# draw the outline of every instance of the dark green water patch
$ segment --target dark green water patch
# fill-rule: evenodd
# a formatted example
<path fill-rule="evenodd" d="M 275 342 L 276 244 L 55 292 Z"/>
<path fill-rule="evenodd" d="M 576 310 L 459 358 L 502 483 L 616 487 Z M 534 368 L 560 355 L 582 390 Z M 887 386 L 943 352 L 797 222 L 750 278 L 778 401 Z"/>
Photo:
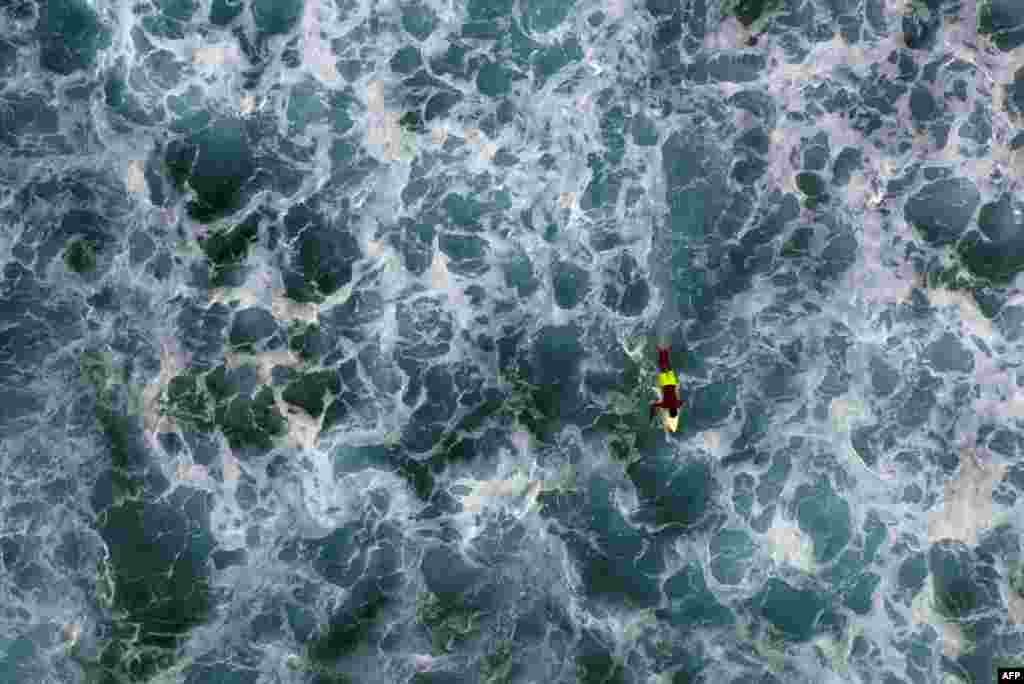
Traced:
<path fill-rule="evenodd" d="M 710 509 L 715 482 L 709 466 L 702 462 L 692 462 L 678 468 L 674 463 L 645 460 L 632 462 L 627 468 L 627 474 L 637 489 L 640 499 L 640 507 L 635 516 L 637 522 L 646 522 L 658 525 L 677 525 L 688 528 L 700 522 Z"/>
<path fill-rule="evenodd" d="M 902 21 L 903 40 L 909 49 L 916 50 L 924 50 L 932 48 L 936 43 L 942 24 L 942 16 L 940 10 L 940 0 L 920 0 L 906 6 Z"/>
<path fill-rule="evenodd" d="M 145 484 L 142 479 L 149 465 L 148 451 L 142 428 L 142 422 L 137 412 L 141 407 L 138 390 L 127 384 L 123 369 L 118 368 L 111 353 L 88 349 L 80 355 L 79 368 L 83 379 L 91 385 L 95 391 L 94 408 L 96 421 L 110 454 L 112 474 L 102 495 L 94 499 L 94 503 L 111 501 L 123 497 L 132 497 L 141 494 Z M 153 481 L 153 486 L 162 486 L 159 482 Z"/>
<path fill-rule="evenodd" d="M 1009 586 L 1019 597 L 1024 598 L 1024 562 L 1017 562 L 1011 567 L 1009 575 Z"/>
<path fill-rule="evenodd" d="M 349 283 L 353 276 L 353 262 L 362 255 L 357 241 L 347 228 L 348 216 L 344 215 L 333 221 L 326 217 L 327 210 L 321 207 L 322 198 L 315 197 L 299 205 L 292 206 L 285 217 L 284 226 L 290 240 L 295 242 L 289 267 L 284 272 L 286 295 L 293 300 L 301 302 L 320 302 Z"/>
<path fill-rule="evenodd" d="M 213 0 L 211 4 L 209 20 L 213 24 L 217 26 L 226 26 L 241 14 L 244 9 L 244 4 L 238 0 Z"/>
<path fill-rule="evenodd" d="M 957 247 L 957 253 L 967 271 L 981 280 L 980 284 L 989 284 L 997 286 L 1004 286 L 1013 280 L 1024 268 L 1024 239 L 1018 239 L 1011 242 L 997 242 L 986 240 L 972 230 Z M 957 270 L 943 275 L 944 282 L 949 282 L 956 288 L 968 288 L 979 284 L 976 279 L 962 277 Z"/>
<path fill-rule="evenodd" d="M 438 25 L 438 19 L 431 7 L 419 0 L 403 4 L 401 22 L 402 28 L 416 39 L 420 41 L 426 40 Z"/>
<path fill-rule="evenodd" d="M 813 485 L 804 484 L 797 487 L 794 497 L 794 507 L 801 530 L 810 535 L 814 542 L 815 560 L 820 563 L 830 562 L 849 543 L 851 536 L 851 517 L 850 506 L 839 494 L 835 492 L 826 478 L 821 478 Z"/>
<path fill-rule="evenodd" d="M 379 592 L 372 592 L 362 601 L 352 605 L 346 604 L 308 644 L 307 653 L 311 661 L 323 664 L 335 662 L 340 658 L 350 654 L 366 641 L 368 636 L 378 620 L 382 611 L 388 604 L 387 596 Z"/>
<path fill-rule="evenodd" d="M 305 361 L 314 361 L 320 358 L 328 349 L 326 336 L 317 323 L 306 323 L 299 321 L 294 321 L 289 329 L 289 348 L 296 353 Z"/>
<path fill-rule="evenodd" d="M 641 113 L 636 115 L 632 120 L 630 128 L 634 144 L 644 147 L 648 147 L 656 145 L 658 141 L 658 131 L 653 119 L 647 117 Z"/>
<path fill-rule="evenodd" d="M 179 189 L 184 189 L 186 183 L 194 193 L 194 199 L 188 203 L 188 213 L 195 220 L 206 223 L 237 209 L 241 200 L 243 186 L 256 172 L 256 163 L 245 126 L 241 120 L 228 118 L 219 120 L 184 139 L 172 141 L 167 147 L 165 162 L 170 178 Z"/>
<path fill-rule="evenodd" d="M 1004 194 L 996 201 L 982 205 L 978 218 L 978 231 L 971 230 L 956 247 L 956 252 L 967 271 L 984 284 L 1005 285 L 1024 269 L 1024 219 L 1020 218 L 1020 205 L 1008 194 Z"/>
<path fill-rule="evenodd" d="M 978 19 L 978 33 L 991 36 L 991 40 L 1001 51 L 1008 52 L 1024 44 L 1024 6 L 1014 0 L 987 0 L 979 4 Z"/>
<path fill-rule="evenodd" d="M 542 517 L 556 519 L 560 524 L 559 535 L 576 561 L 585 593 L 606 601 L 621 602 L 634 607 L 655 607 L 661 599 L 658 576 L 664 570 L 662 558 L 663 550 L 658 544 L 647 545 L 642 532 L 632 526 L 619 510 L 613 499 L 613 487 L 606 478 L 595 477 L 586 482 L 585 488 L 568 492 L 542 493 L 539 499 Z"/>
<path fill-rule="evenodd" d="M 724 529 L 715 534 L 710 543 L 709 548 L 711 558 L 710 569 L 712 574 L 719 583 L 730 585 L 738 585 L 742 583 L 747 573 L 752 567 L 756 546 L 749 534 L 741 530 Z"/>
<path fill-rule="evenodd" d="M 94 270 L 96 266 L 96 248 L 88 239 L 76 239 L 69 244 L 65 252 L 65 262 L 68 268 L 77 273 L 82 274 L 90 272 Z"/>
<path fill-rule="evenodd" d="M 703 571 L 699 565 L 691 563 L 667 580 L 663 588 L 665 595 L 669 602 L 669 607 L 658 611 L 660 617 L 667 620 L 678 627 L 725 627 L 734 624 L 735 618 L 731 611 L 720 603 L 711 591 L 707 587 Z"/>
<path fill-rule="evenodd" d="M 110 44 L 110 32 L 90 5 L 82 0 L 49 0 L 39 6 L 39 15 L 35 30 L 40 46 L 40 62 L 43 68 L 61 75 L 68 75 L 76 71 L 89 69 L 95 63 L 98 52 Z"/>
<path fill-rule="evenodd" d="M 577 62 L 582 59 L 583 53 L 582 47 L 576 37 L 570 36 L 563 41 L 547 46 L 539 46 L 531 57 L 533 74 L 539 85 L 543 85 L 549 79 L 569 64 Z"/>
<path fill-rule="evenodd" d="M 731 4 L 725 8 L 725 13 L 732 13 L 744 26 L 749 27 L 761 18 L 778 9 L 780 5 L 779 0 L 732 0 Z"/>
<path fill-rule="evenodd" d="M 253 0 L 251 7 L 254 22 L 258 31 L 267 35 L 286 34 L 296 25 L 303 11 L 303 0 Z"/>
<path fill-rule="evenodd" d="M 217 286 L 221 285 L 228 274 L 244 263 L 251 245 L 258 241 L 259 213 L 254 213 L 232 228 L 223 227 L 215 228 L 200 245 L 210 264 L 212 285 Z"/>
<path fill-rule="evenodd" d="M 969 180 L 960 178 L 940 180 L 925 186 L 909 198 L 904 208 L 906 220 L 918 230 L 928 242 L 934 246 L 940 246 L 953 243 L 962 235 L 980 202 L 980 194 L 975 185 Z"/>
<path fill-rule="evenodd" d="M 201 432 L 209 432 L 219 428 L 234 449 L 254 448 L 270 449 L 274 438 L 284 433 L 288 422 L 277 409 L 272 387 L 266 386 L 256 390 L 258 379 L 250 366 L 228 371 L 223 365 L 205 373 L 193 368 L 171 379 L 162 402 L 162 411 L 191 428 Z"/>
<path fill-rule="evenodd" d="M 333 370 L 321 370 L 302 374 L 288 384 L 282 394 L 282 398 L 285 402 L 299 407 L 315 418 L 319 418 L 332 397 L 340 393 L 341 389 L 341 382 L 337 372 Z"/>
<path fill-rule="evenodd" d="M 418 597 L 417 606 L 417 620 L 426 630 L 430 637 L 434 653 L 439 654 L 450 653 L 459 644 L 475 632 L 481 616 L 479 612 L 461 603 L 458 599 L 444 598 L 430 592 L 425 592 Z"/>
<path fill-rule="evenodd" d="M 620 656 L 613 653 L 611 648 L 594 631 L 586 630 L 578 647 L 578 653 L 574 660 L 576 671 L 576 680 L 578 684 L 625 684 L 631 680 L 627 675 L 625 664 Z"/>
<path fill-rule="evenodd" d="M 845 606 L 858 615 L 866 615 L 870 613 L 873 603 L 874 592 L 881 582 L 881 578 L 873 572 L 868 572 L 859 576 L 852 586 L 843 591 L 843 602 Z"/>
<path fill-rule="evenodd" d="M 110 354 L 87 350 L 80 358 L 82 376 L 96 391 L 96 418 L 110 448 L 111 468 L 99 476 L 90 500 L 97 512 L 97 528 L 109 552 L 98 569 L 104 599 L 112 610 L 112 622 L 98 644 L 98 657 L 71 653 L 85 670 L 102 682 L 146 682 L 173 665 L 192 629 L 204 623 L 214 609 L 209 577 L 209 559 L 214 546 L 209 523 L 212 495 L 181 487 L 163 501 L 145 500 L 166 491 L 169 483 L 151 467 L 141 419 L 132 411 L 139 409 L 126 375 Z M 181 403 L 190 404 L 198 390 L 195 375 L 187 375 L 174 383 L 173 392 Z"/>
<path fill-rule="evenodd" d="M 788 454 L 783 451 L 779 451 L 772 458 L 772 463 L 769 469 L 760 476 L 758 486 L 756 491 L 758 500 L 761 505 L 767 505 L 777 500 L 781 494 L 792 468 L 792 461 Z"/>
<path fill-rule="evenodd" d="M 539 288 L 540 282 L 534 274 L 533 264 L 526 252 L 518 249 L 504 266 L 505 280 L 507 287 L 515 290 L 520 298 L 528 297 Z"/>
<path fill-rule="evenodd" d="M 191 370 L 171 379 L 167 388 L 167 401 L 169 408 L 168 414 L 188 426 L 194 426 L 198 429 L 204 431 L 212 429 L 213 425 L 213 412 L 211 403 L 205 393 L 200 386 L 200 374 L 195 371 Z"/>
<path fill-rule="evenodd" d="M 932 573 L 936 610 L 947 619 L 965 621 L 983 610 L 1002 607 L 1002 601 L 993 575 L 984 568 L 984 563 L 963 544 L 946 540 L 933 545 L 928 553 L 928 566 Z"/>
<path fill-rule="evenodd" d="M 796 179 L 796 184 L 798 188 L 805 197 L 805 205 L 812 208 L 823 202 L 828 201 L 827 182 L 821 174 L 813 172 L 802 172 L 797 174 Z"/>
<path fill-rule="evenodd" d="M 205 375 L 204 380 L 206 389 L 217 402 L 223 402 L 239 394 L 246 396 L 252 396 L 259 384 L 259 377 L 258 370 L 255 366 L 246 364 L 238 367 L 229 369 L 225 364 L 221 364 Z"/>
<path fill-rule="evenodd" d="M 796 588 L 779 579 L 771 578 L 753 600 L 754 610 L 772 625 L 779 635 L 786 639 L 797 641 L 807 641 L 813 636 L 818 619 L 826 607 L 826 601 L 819 592 L 809 588 L 805 589 Z"/>
<path fill-rule="evenodd" d="M 250 447 L 261 449 L 269 449 L 273 444 L 273 438 L 284 433 L 288 422 L 277 409 L 274 399 L 273 390 L 269 387 L 263 387 L 252 399 L 240 396 L 235 398 L 226 406 L 219 406 L 215 414 L 217 422 L 232 448 L 239 449 Z"/>
<path fill-rule="evenodd" d="M 109 668 L 126 670 L 136 682 L 167 666 L 168 660 L 193 628 L 203 623 L 209 616 L 213 605 L 207 562 L 214 543 L 210 534 L 208 516 L 211 503 L 208 494 L 179 490 L 177 505 L 132 501 L 106 509 L 100 519 L 100 532 L 110 552 L 107 562 L 108 577 L 113 581 L 115 610 L 120 613 L 118 620 L 123 631 L 104 651 L 100 661 Z"/>
<path fill-rule="evenodd" d="M 586 297 L 590 288 L 590 276 L 589 272 L 573 263 L 559 260 L 555 262 L 551 268 L 552 287 L 556 304 L 563 309 L 573 309 Z"/>

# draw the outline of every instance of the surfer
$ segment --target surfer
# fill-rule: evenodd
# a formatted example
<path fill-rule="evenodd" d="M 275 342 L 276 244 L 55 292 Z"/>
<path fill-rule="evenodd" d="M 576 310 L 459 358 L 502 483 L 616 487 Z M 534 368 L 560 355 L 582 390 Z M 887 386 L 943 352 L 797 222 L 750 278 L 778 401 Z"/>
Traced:
<path fill-rule="evenodd" d="M 661 393 L 661 399 L 651 404 L 650 415 L 652 419 L 660 408 L 667 413 L 666 426 L 671 431 L 675 432 L 675 427 L 678 423 L 678 411 L 686 404 L 677 396 L 678 380 L 670 364 L 668 347 L 659 346 L 657 347 L 659 372 L 657 377 L 658 387 Z"/>

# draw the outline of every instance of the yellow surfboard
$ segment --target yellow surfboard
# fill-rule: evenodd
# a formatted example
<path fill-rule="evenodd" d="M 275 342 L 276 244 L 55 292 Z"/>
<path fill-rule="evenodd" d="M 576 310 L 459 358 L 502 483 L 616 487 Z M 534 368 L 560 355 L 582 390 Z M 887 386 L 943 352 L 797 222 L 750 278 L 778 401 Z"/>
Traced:
<path fill-rule="evenodd" d="M 677 431 L 679 422 L 679 411 L 675 417 L 670 416 L 669 411 L 662 409 L 658 409 L 662 419 L 663 428 L 668 432 L 673 433 Z M 654 391 L 657 397 L 661 398 L 661 393 L 659 388 L 654 388 Z"/>

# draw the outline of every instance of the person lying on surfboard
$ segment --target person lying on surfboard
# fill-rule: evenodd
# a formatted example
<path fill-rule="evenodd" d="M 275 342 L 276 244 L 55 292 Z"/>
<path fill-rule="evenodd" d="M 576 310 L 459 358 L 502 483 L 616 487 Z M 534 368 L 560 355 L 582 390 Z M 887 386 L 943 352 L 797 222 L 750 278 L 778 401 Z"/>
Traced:
<path fill-rule="evenodd" d="M 665 410 L 673 421 L 678 418 L 678 412 L 681 407 L 685 406 L 685 402 L 680 399 L 677 392 L 678 380 L 670 365 L 669 356 L 669 348 L 658 345 L 658 357 L 659 373 L 657 377 L 658 387 L 661 392 L 661 400 L 651 403 L 650 416 L 652 420 L 658 409 Z"/>

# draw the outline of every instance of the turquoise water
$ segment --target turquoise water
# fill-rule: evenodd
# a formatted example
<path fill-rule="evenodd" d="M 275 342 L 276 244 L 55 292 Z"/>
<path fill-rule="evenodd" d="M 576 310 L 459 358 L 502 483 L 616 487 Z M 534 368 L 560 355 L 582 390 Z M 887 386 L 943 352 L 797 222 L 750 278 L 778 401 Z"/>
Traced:
<path fill-rule="evenodd" d="M 780 683 L 981 684 L 1000 666 L 1024 665 L 1022 316 L 1020 168 L 1024 14 L 1011 0 L 961 1 L 471 0 L 467 2 L 27 0 L 0 5 L 0 464 L 0 682 L 625 684 Z M 658 343 L 669 344 L 687 405 L 673 436 L 648 419 Z"/>

